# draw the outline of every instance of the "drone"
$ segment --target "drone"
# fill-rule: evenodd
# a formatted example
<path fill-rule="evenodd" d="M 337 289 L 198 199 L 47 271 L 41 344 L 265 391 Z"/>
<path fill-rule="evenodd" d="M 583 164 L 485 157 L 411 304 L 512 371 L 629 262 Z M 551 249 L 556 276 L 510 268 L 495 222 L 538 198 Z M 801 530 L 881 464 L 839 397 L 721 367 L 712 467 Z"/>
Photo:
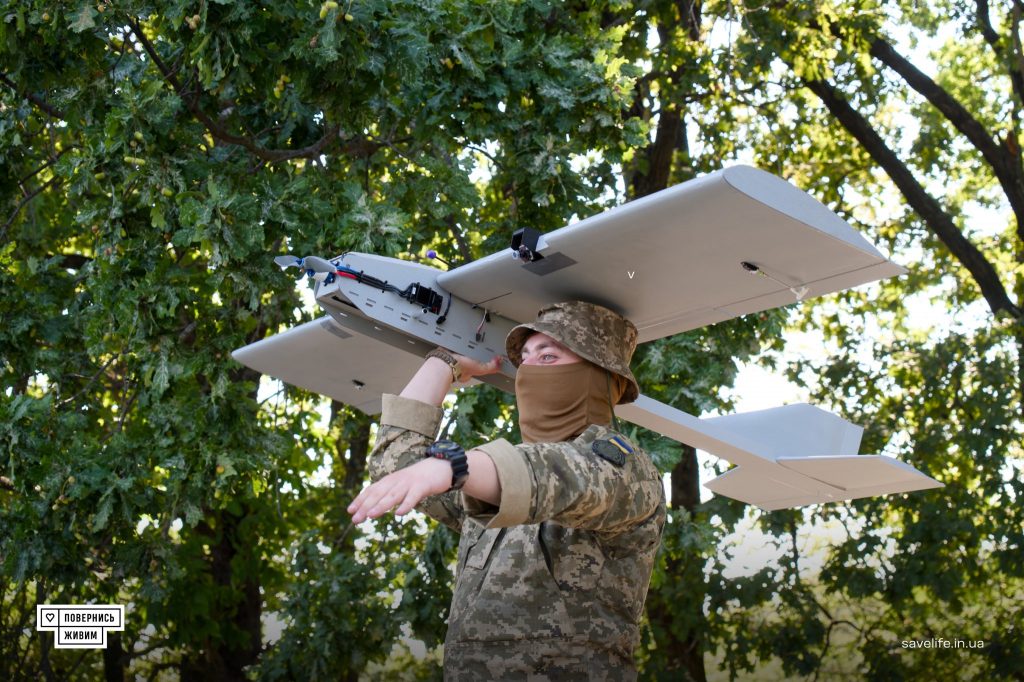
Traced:
<path fill-rule="evenodd" d="M 371 415 L 380 413 L 383 393 L 399 393 L 430 350 L 439 346 L 483 362 L 504 354 L 504 338 L 515 325 L 533 320 L 539 309 L 554 302 L 580 300 L 602 305 L 630 319 L 638 327 L 640 344 L 741 316 L 787 305 L 905 273 L 833 211 L 783 179 L 753 167 L 737 165 L 693 179 L 544 234 L 528 226 L 513 233 L 509 249 L 448 269 L 372 254 L 349 252 L 335 258 L 279 256 L 273 260 L 281 267 L 297 267 L 315 282 L 314 298 L 327 315 L 233 351 L 235 360 L 275 379 L 333 398 Z M 635 402 L 614 408 L 617 417 L 722 458 L 737 465 L 704 485 L 712 492 L 769 510 L 935 488 L 944 485 L 908 464 L 884 455 L 859 453 L 863 428 L 818 407 L 803 403 L 702 419 L 641 394 Z M 477 378 L 513 394 L 516 368 L 504 356 L 499 373 Z"/>

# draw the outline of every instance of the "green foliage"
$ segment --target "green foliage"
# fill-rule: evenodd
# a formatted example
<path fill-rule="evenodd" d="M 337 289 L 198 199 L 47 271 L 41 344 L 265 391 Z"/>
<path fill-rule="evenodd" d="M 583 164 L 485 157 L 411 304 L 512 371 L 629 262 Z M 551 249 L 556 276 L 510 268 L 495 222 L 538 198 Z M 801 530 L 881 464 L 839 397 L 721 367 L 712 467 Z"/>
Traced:
<path fill-rule="evenodd" d="M 845 132 L 807 83 L 827 82 L 848 100 L 992 268 L 1018 308 L 1024 295 L 1020 217 L 1006 208 L 1012 188 L 962 130 L 871 53 L 876 39 L 888 40 L 963 106 L 1019 173 L 1019 18 L 1010 2 L 600 2 L 592 3 L 366 0 L 356 3 L 139 2 L 52 3 L 30 0 L 0 6 L 0 497 L 0 678 L 94 679 L 107 671 L 99 653 L 71 657 L 31 631 L 34 603 L 130 603 L 122 645 L 127 675 L 238 679 L 434 677 L 448 605 L 455 536 L 417 521 L 352 529 L 343 510 L 363 482 L 373 420 L 294 389 L 267 384 L 229 359 L 231 350 L 311 317 L 294 282 L 269 262 L 278 253 L 366 251 L 415 259 L 428 247 L 460 262 L 504 248 L 509 232 L 524 225 L 548 230 L 634 196 L 741 159 L 772 170 L 811 192 L 909 268 L 909 275 L 829 299 L 721 324 L 642 346 L 633 365 L 646 394 L 692 412 L 730 410 L 720 391 L 734 381 L 740 361 L 777 362 L 784 326 L 821 330 L 831 357 L 792 363 L 787 372 L 819 402 L 866 426 L 863 451 L 894 454 L 947 484 L 939 490 L 790 512 L 757 513 L 724 498 L 673 510 L 652 586 L 639 662 L 648 678 L 679 679 L 682 641 L 691 643 L 727 675 L 1002 679 L 1021 675 L 1021 360 L 1024 337 L 1019 316 L 990 313 L 979 282 L 924 215 L 913 211 L 863 143 Z M 488 386 L 465 391 L 446 416 L 446 433 L 465 443 L 518 436 L 512 399 Z M 762 531 L 777 559 L 737 574 L 731 536 Z M 641 432 L 662 470 L 681 482 L 688 459 L 678 445 Z M 909 650 L 899 642 L 931 635 L 986 640 L 982 651 Z M 801 544 L 820 527 L 843 530 L 809 561 Z M 923 328 L 916 317 L 923 304 L 940 308 L 946 318 Z M 426 663 L 412 660 L 421 642 L 429 651 Z M 667 141 L 667 166 L 652 150 Z M 662 122 L 680 121 L 662 140 Z"/>
<path fill-rule="evenodd" d="M 771 656 L 791 675 L 859 672 L 870 679 L 919 679 L 929 676 L 1000 680 L 1020 674 L 1018 662 L 1009 662 L 1005 640 L 1016 641 L 1017 628 L 1000 625 L 1019 619 L 1020 572 L 1006 567 L 1005 556 L 1020 549 L 1021 389 L 1021 320 L 985 314 L 978 281 L 964 268 L 964 261 L 937 236 L 928 218 L 893 206 L 902 199 L 862 142 L 842 132 L 818 99 L 799 86 L 813 79 L 828 79 L 867 121 L 996 270 L 1005 290 L 1020 306 L 1020 217 L 1006 210 L 1014 196 L 996 182 L 992 161 L 948 118 L 867 50 L 876 39 L 888 40 L 964 107 L 996 142 L 1019 121 L 1020 97 L 1010 91 L 1011 75 L 983 34 L 978 3 L 856 3 L 856 13 L 827 17 L 828 5 L 789 3 L 784 6 L 743 8 L 735 13 L 746 29 L 737 42 L 760 59 L 756 66 L 794 91 L 782 98 L 769 85 L 750 100 L 755 111 L 735 133 L 749 138 L 756 158 L 766 165 L 775 163 L 908 264 L 910 275 L 837 296 L 834 303 L 801 310 L 799 328 L 822 330 L 831 355 L 826 361 L 795 361 L 787 373 L 810 390 L 812 399 L 867 427 L 861 451 L 894 455 L 946 483 L 942 489 L 823 507 L 795 517 L 777 512 L 757 518 L 757 525 L 785 551 L 773 566 L 744 580 L 762 579 L 758 598 L 711 589 L 712 620 L 743 641 L 728 644 L 723 657 L 732 674 L 758 669 Z M 820 572 L 800 567 L 798 545 L 784 542 L 800 521 L 820 528 L 842 523 L 843 536 L 826 551 Z M 984 649 L 968 652 L 905 648 L 901 641 L 931 636 L 986 641 Z M 1001 35 L 1010 20 L 1007 3 L 990 3 L 991 23 Z M 795 44 L 811 39 L 830 44 L 797 58 Z M 919 310 L 926 305 L 938 309 L 938 317 L 922 325 Z M 975 217 L 985 209 L 1006 226 L 986 224 Z M 936 46 L 926 55 L 908 53 L 913 43 Z M 953 28 L 956 40 L 934 42 Z"/>
<path fill-rule="evenodd" d="M 429 244 L 457 260 L 482 256 L 523 222 L 549 228 L 596 209 L 624 140 L 638 138 L 622 112 L 631 77 L 608 65 L 616 39 L 598 33 L 599 10 L 577 16 L 557 4 L 371 1 L 326 8 L 306 2 L 265 7 L 236 2 L 6 3 L 0 11 L 0 171 L 4 222 L 0 227 L 2 385 L 0 389 L 0 472 L 11 487 L 0 492 L 0 555 L 6 608 L 37 588 L 40 601 L 130 603 L 124 642 L 127 669 L 141 675 L 174 666 L 184 675 L 212 678 L 353 675 L 388 656 L 403 621 L 433 647 L 442 636 L 454 539 L 444 531 L 382 529 L 380 552 L 353 549 L 369 542 L 360 528 L 338 539 L 344 505 L 361 483 L 370 425 L 345 410 L 325 429 L 317 400 L 290 388 L 268 398 L 255 375 L 232 362 L 229 351 L 309 317 L 292 281 L 271 264 L 272 255 L 288 251 L 329 255 L 350 249 L 415 257 Z M 71 673 L 72 658 L 15 629 L 3 631 L 4 679 L 28 679 L 47 665 L 72 677 L 89 678 L 102 663 L 98 653 Z M 493 417 L 509 414 L 481 392 L 477 405 L 460 405 L 457 433 L 475 438 L 494 430 Z M 263 653 L 260 615 L 273 613 L 285 624 L 281 636 Z M 597 153 L 580 171 L 573 162 Z"/>
<path fill-rule="evenodd" d="M 337 679 L 363 671 L 369 660 L 382 660 L 390 651 L 392 643 L 399 633 L 400 621 L 393 617 L 395 596 L 381 591 L 381 587 L 393 583 L 408 566 L 408 541 L 415 542 L 415 533 L 396 523 L 397 528 L 384 530 L 382 543 L 372 539 L 368 547 L 356 552 L 342 543 L 323 544 L 320 530 L 307 532 L 299 540 L 289 571 L 297 580 L 290 586 L 281 617 L 284 632 L 259 667 L 263 679 Z M 315 633 L 315 642 L 310 642 L 310 633 Z"/>

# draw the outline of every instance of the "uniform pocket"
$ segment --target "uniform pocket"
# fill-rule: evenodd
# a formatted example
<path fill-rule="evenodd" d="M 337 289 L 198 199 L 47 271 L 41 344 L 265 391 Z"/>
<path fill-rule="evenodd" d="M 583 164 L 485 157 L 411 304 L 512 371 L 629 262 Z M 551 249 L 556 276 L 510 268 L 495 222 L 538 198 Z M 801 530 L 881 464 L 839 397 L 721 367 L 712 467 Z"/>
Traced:
<path fill-rule="evenodd" d="M 487 565 L 491 556 L 494 546 L 499 539 L 505 532 L 506 528 L 497 528 L 495 529 L 485 529 L 475 542 L 468 550 L 465 567 L 479 570 L 483 570 Z"/>
<path fill-rule="evenodd" d="M 466 563 L 457 581 L 449 621 L 448 641 L 505 641 L 548 638 L 571 639 L 576 631 L 576 625 L 566 606 L 566 593 L 558 587 L 537 543 L 537 527 L 532 525 L 485 530 L 467 551 Z"/>
<path fill-rule="evenodd" d="M 479 541 L 486 529 L 483 525 L 473 520 L 468 519 L 464 521 L 460 534 L 457 557 L 457 575 L 462 573 L 462 569 L 467 565 L 467 560 L 471 551 Z"/>

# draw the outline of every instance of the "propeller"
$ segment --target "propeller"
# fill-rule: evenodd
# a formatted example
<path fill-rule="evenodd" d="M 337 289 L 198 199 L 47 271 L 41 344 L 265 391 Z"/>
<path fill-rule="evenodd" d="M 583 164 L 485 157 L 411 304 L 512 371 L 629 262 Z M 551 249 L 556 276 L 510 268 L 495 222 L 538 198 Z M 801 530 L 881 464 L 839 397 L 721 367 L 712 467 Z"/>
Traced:
<path fill-rule="evenodd" d="M 327 260 L 316 256 L 307 256 L 302 261 L 303 266 L 308 270 L 320 273 L 333 273 L 337 272 L 338 268 Z"/>
<path fill-rule="evenodd" d="M 299 258 L 289 254 L 274 257 L 274 262 L 279 266 L 283 268 L 296 267 L 304 269 L 309 273 L 323 273 L 332 274 L 337 271 L 337 267 L 325 259 L 314 256 L 308 256 L 304 258 Z"/>

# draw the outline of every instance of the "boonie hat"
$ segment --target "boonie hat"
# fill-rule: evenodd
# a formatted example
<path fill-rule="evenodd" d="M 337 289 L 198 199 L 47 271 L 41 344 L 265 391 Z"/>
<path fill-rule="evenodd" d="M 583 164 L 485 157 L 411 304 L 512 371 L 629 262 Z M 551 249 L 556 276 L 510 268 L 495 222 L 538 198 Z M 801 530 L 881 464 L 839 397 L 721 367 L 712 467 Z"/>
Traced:
<path fill-rule="evenodd" d="M 541 332 L 551 337 L 581 357 L 625 379 L 628 383 L 617 404 L 631 403 L 639 396 L 639 386 L 630 369 L 630 361 L 636 348 L 638 332 L 634 324 L 624 317 L 603 306 L 580 301 L 572 301 L 553 304 L 542 308 L 534 322 L 521 324 L 512 329 L 506 339 L 506 352 L 510 361 L 518 368 L 522 361 L 521 350 L 527 339 L 535 332 Z"/>

